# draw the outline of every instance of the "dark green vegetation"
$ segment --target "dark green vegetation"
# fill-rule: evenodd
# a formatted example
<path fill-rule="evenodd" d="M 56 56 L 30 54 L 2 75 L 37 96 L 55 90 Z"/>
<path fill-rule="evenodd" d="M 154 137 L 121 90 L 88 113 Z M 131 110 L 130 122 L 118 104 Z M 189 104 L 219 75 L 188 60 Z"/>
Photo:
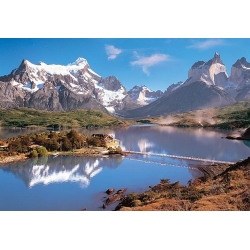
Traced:
<path fill-rule="evenodd" d="M 25 108 L 16 108 L 18 109 L 4 110 L 0 110 L 0 120 L 1 126 L 16 127 L 27 127 L 32 126 L 47 127 L 51 127 L 56 129 L 64 127 L 65 128 L 84 127 L 88 128 L 103 127 L 107 127 L 126 126 L 130 124 L 130 122 L 115 118 L 103 112 L 94 110 L 77 110 L 64 112 L 46 111 L 42 111 L 33 109 Z"/>
<path fill-rule="evenodd" d="M 135 121 L 138 123 L 145 124 L 151 124 L 151 120 L 145 119 L 141 119 L 143 120 L 139 120 Z"/>
<path fill-rule="evenodd" d="M 242 128 L 246 128 L 250 126 L 250 101 L 243 101 L 235 104 L 231 106 L 219 109 L 217 112 L 218 114 L 215 118 L 219 120 L 221 122 L 214 126 L 212 125 L 211 127 L 223 128 L 227 129 Z"/>
<path fill-rule="evenodd" d="M 167 125 L 185 127 L 206 127 L 210 128 L 231 129 L 246 128 L 250 126 L 250 101 L 242 101 L 232 105 L 221 108 L 206 109 L 202 110 L 191 111 L 186 113 L 169 115 L 165 117 L 163 116 L 154 119 L 154 122 L 163 125 Z"/>

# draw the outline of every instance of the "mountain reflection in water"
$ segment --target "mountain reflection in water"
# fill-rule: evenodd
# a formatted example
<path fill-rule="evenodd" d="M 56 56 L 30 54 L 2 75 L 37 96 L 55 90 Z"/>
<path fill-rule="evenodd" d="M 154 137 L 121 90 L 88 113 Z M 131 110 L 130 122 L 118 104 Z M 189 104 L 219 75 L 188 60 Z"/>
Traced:
<path fill-rule="evenodd" d="M 107 197 L 105 191 L 109 188 L 119 189 L 126 188 L 128 192 L 142 192 L 148 189 L 148 185 L 155 185 L 165 178 L 173 182 L 179 181 L 181 185 L 187 185 L 189 180 L 203 175 L 196 167 L 203 163 L 158 156 L 149 156 L 136 154 L 125 157 L 115 156 L 106 158 L 102 157 L 98 158 L 93 157 L 67 156 L 48 157 L 33 159 L 23 162 L 7 164 L 0 169 L 0 210 L 37 210 L 41 211 L 52 210 L 62 211 L 69 210 L 78 211 L 84 208 L 92 211 L 103 210 L 102 205 Z M 188 129 L 158 126 L 132 126 L 128 128 L 90 130 L 78 129 L 84 134 L 101 133 L 114 135 L 118 139 L 123 150 L 129 150 L 141 152 L 150 152 L 158 154 L 166 154 L 225 161 L 236 161 L 249 157 L 250 151 L 248 142 L 224 139 L 227 132 L 223 131 L 211 131 L 203 129 Z M 105 211 L 114 209 L 115 204 L 108 206 Z M 10 131 L 10 133 L 18 133 L 23 131 Z"/>
<path fill-rule="evenodd" d="M 59 156 L 55 158 L 51 157 L 42 157 L 29 160 L 25 162 L 21 162 L 12 164 L 2 169 L 7 172 L 12 172 L 16 177 L 20 178 L 24 182 L 27 187 L 32 187 L 38 184 L 48 185 L 52 183 L 69 182 L 78 182 L 82 188 L 86 188 L 90 183 L 91 179 L 96 175 L 101 172 L 104 166 L 112 168 L 116 168 L 121 161 L 120 157 L 108 158 L 98 158 L 88 157 L 83 159 L 82 157 L 66 156 Z"/>

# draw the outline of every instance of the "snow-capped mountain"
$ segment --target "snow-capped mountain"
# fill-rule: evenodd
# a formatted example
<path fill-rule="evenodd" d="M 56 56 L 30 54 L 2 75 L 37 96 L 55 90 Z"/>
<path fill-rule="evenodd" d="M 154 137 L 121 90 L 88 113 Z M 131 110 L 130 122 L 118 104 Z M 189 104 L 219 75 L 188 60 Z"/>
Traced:
<path fill-rule="evenodd" d="M 108 77 L 104 79 L 91 69 L 86 59 L 82 58 L 78 58 L 75 62 L 65 65 L 48 64 L 41 62 L 37 66 L 27 60 L 23 60 L 19 67 L 6 76 L 0 77 L 0 87 L 6 92 L 8 88 L 10 93 L 18 92 L 18 101 L 7 95 L 7 98 L 1 100 L 3 107 L 10 108 L 8 107 L 22 106 L 45 110 L 69 110 L 81 108 L 94 109 L 105 111 L 106 110 L 113 113 L 122 109 L 131 108 L 135 104 L 129 97 L 125 89 L 116 77 Z"/>
<path fill-rule="evenodd" d="M 207 62 L 203 61 L 199 61 L 192 65 L 192 66 L 188 73 L 188 79 L 184 83 L 180 82 L 170 86 L 161 98 L 144 107 L 136 109 L 130 111 L 127 116 L 132 117 L 139 117 L 163 115 L 163 114 L 180 113 L 192 110 L 205 109 L 230 105 L 236 102 L 225 90 L 224 87 L 228 86 L 228 77 L 225 66 L 221 60 L 219 54 L 215 53 L 214 57 Z"/>
<path fill-rule="evenodd" d="M 58 65 L 52 64 L 48 65 L 45 63 L 41 62 L 37 65 L 33 64 L 27 60 L 23 60 L 20 66 L 16 69 L 12 71 L 8 78 L 11 82 L 13 86 L 17 86 L 21 88 L 30 92 L 35 92 L 43 87 L 43 86 L 46 81 L 54 81 L 59 80 L 62 82 L 66 82 L 73 92 L 77 94 L 85 94 L 89 93 L 89 89 L 90 85 L 98 82 L 102 78 L 97 74 L 91 70 L 86 59 L 82 58 L 78 58 L 75 62 L 67 65 Z"/>
<path fill-rule="evenodd" d="M 145 86 L 146 85 L 140 86 L 135 85 L 132 89 L 128 91 L 128 93 L 131 99 L 137 102 L 139 105 L 144 106 L 155 101 L 163 95 L 163 93 L 161 90 L 153 91 Z"/>
<path fill-rule="evenodd" d="M 125 88 L 116 77 L 112 76 L 111 76 L 104 79 L 101 79 L 95 86 L 95 90 L 94 92 L 97 100 L 104 105 L 109 112 L 113 113 L 117 110 L 121 110 L 123 108 L 121 108 L 123 101 L 128 95 L 128 94 Z"/>
<path fill-rule="evenodd" d="M 0 77 L 0 107 L 8 109 L 18 107 L 26 107 L 44 110 L 49 110 L 58 111 L 80 109 L 94 109 L 130 117 L 141 117 L 183 112 L 199 109 L 205 109 L 215 107 L 219 107 L 233 104 L 237 101 L 250 99 L 250 65 L 243 56 L 232 65 L 230 77 L 228 74 L 225 66 L 220 57 L 219 53 L 215 53 L 213 58 L 208 61 L 198 61 L 193 64 L 188 72 L 188 77 L 186 81 L 181 81 L 170 85 L 164 93 L 160 90 L 156 91 L 151 90 L 145 86 L 135 86 L 127 92 L 126 89 L 118 79 L 114 76 L 110 76 L 103 78 L 91 69 L 86 59 L 82 58 L 78 58 L 75 62 L 65 65 L 48 64 L 41 62 L 37 65 L 25 60 L 22 61 L 19 67 L 15 69 L 8 75 Z"/>

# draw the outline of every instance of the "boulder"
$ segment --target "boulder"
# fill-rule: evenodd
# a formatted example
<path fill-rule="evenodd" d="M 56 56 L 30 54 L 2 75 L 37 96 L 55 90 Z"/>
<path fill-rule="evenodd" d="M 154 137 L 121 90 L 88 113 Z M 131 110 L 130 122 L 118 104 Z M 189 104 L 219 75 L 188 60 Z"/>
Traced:
<path fill-rule="evenodd" d="M 110 195 L 111 194 L 116 190 L 113 188 L 109 188 L 106 192 L 106 194 Z"/>

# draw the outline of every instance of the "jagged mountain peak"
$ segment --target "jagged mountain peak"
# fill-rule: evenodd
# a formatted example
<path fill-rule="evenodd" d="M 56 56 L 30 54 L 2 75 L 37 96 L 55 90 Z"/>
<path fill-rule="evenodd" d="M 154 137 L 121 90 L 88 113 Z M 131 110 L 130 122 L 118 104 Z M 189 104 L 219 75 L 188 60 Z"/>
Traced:
<path fill-rule="evenodd" d="M 98 84 L 99 86 L 103 87 L 108 90 L 117 91 L 122 89 L 122 91 L 125 91 L 125 88 L 118 79 L 114 76 L 109 76 L 105 78 L 100 80 Z"/>
<path fill-rule="evenodd" d="M 141 85 L 141 86 L 136 85 L 130 90 L 138 91 L 138 90 L 142 91 L 142 90 L 146 91 L 147 90 L 151 92 L 153 91 L 150 89 L 145 85 Z"/>
<path fill-rule="evenodd" d="M 215 51 L 214 57 L 204 64 L 207 66 L 212 66 L 214 64 L 218 64 L 216 63 L 223 65 L 224 65 L 224 64 L 221 59 L 220 56 L 220 54 L 216 52 Z"/>
<path fill-rule="evenodd" d="M 191 68 L 193 69 L 196 68 L 200 68 L 207 62 L 203 61 L 198 61 L 194 63 Z"/>
<path fill-rule="evenodd" d="M 185 86 L 194 82 L 198 81 L 202 81 L 208 85 L 217 85 L 224 88 L 226 86 L 228 78 L 228 75 L 226 71 L 226 68 L 220 57 L 220 54 L 216 52 L 214 55 L 214 57 L 207 62 L 203 61 L 199 61 L 192 65 L 192 66 L 188 73 L 188 78 L 183 85 L 184 86 Z"/>
<path fill-rule="evenodd" d="M 128 91 L 128 93 L 131 99 L 137 102 L 138 104 L 143 106 L 148 104 L 156 100 L 162 96 L 163 94 L 163 92 L 159 90 L 155 91 L 153 91 L 146 86 L 144 85 L 141 86 L 135 85 L 132 89 Z"/>
<path fill-rule="evenodd" d="M 125 88 L 115 76 L 111 76 L 104 78 L 104 79 L 93 71 L 89 66 L 86 59 L 79 57 L 75 62 L 67 65 L 48 64 L 41 62 L 38 64 L 33 64 L 27 60 L 23 60 L 19 67 L 6 76 L 0 78 L 3 82 L 10 83 L 11 87 L 19 89 L 21 94 L 27 96 L 27 101 L 23 104 L 26 106 L 40 109 L 57 110 L 68 110 L 82 108 L 90 108 L 105 111 L 115 112 L 127 106 L 133 108 L 134 103 L 129 99 Z"/>
<path fill-rule="evenodd" d="M 69 65 L 67 66 L 74 66 L 72 65 L 80 66 L 84 66 L 88 65 L 88 63 L 86 59 L 81 57 L 79 57 L 75 62 L 67 64 Z"/>
<path fill-rule="evenodd" d="M 219 63 L 223 65 L 225 64 L 221 61 L 220 56 L 221 55 L 217 52 L 215 52 L 213 59 L 213 65 L 215 63 Z"/>
<path fill-rule="evenodd" d="M 248 62 L 247 61 L 245 57 L 241 57 L 243 58 L 237 60 L 232 66 L 238 68 L 245 68 L 243 67 L 247 68 L 250 68 L 250 63 Z"/>

